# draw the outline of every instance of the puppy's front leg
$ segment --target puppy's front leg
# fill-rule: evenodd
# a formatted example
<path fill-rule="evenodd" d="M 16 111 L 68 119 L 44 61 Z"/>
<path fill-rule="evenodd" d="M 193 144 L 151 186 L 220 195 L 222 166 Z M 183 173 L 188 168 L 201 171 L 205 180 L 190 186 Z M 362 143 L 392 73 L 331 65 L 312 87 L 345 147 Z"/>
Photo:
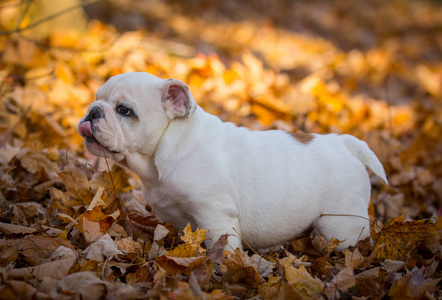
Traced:
<path fill-rule="evenodd" d="M 197 221 L 198 226 L 201 228 L 205 228 L 209 229 L 205 243 L 207 248 L 212 248 L 216 241 L 224 234 L 229 234 L 228 240 L 228 244 L 225 250 L 232 251 L 238 248 L 243 249 L 241 239 L 238 233 L 241 234 L 239 219 L 238 217 L 232 216 L 227 213 L 223 213 L 219 211 L 215 212 L 205 213 L 203 218 Z"/>

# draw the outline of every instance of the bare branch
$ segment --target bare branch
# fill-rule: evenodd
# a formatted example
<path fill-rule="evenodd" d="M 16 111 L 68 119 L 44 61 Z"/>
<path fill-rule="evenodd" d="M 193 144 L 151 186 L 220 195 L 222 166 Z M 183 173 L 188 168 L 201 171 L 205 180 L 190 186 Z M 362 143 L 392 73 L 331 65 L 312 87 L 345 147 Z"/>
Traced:
<path fill-rule="evenodd" d="M 24 17 L 25 17 L 29 10 L 32 0 L 27 0 L 26 3 L 24 11 L 20 15 L 16 25 L 15 30 L 19 30 L 19 28 Z"/>
<path fill-rule="evenodd" d="M 8 35 L 16 33 L 20 33 L 28 30 L 38 26 L 45 22 L 53 19 L 63 15 L 72 11 L 97 2 L 102 0 L 86 0 L 81 3 L 82 4 L 74 5 L 72 6 L 62 10 L 54 14 L 44 18 L 36 21 L 23 28 L 18 28 L 18 26 L 17 25 L 15 29 L 14 30 L 4 31 L 0 31 L 0 35 Z M 23 18 L 23 13 L 21 17 L 18 24 L 21 23 L 21 19 Z M 27 12 L 27 9 L 25 9 L 25 12 Z"/>

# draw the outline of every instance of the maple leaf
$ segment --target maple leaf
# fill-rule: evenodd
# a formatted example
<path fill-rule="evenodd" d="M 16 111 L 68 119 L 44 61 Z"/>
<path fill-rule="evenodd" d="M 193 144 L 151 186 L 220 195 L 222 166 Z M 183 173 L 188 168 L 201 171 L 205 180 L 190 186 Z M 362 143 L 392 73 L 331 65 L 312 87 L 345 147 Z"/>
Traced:
<path fill-rule="evenodd" d="M 206 239 L 206 235 L 208 231 L 207 229 L 201 229 L 197 228 L 193 233 L 192 231 L 190 223 L 188 223 L 186 227 L 185 227 L 183 231 L 184 235 L 179 238 L 186 243 L 191 245 L 198 246 Z"/>
<path fill-rule="evenodd" d="M 113 214 L 109 215 L 103 212 L 103 207 L 106 203 L 102 199 L 104 191 L 104 187 L 100 187 L 95 195 L 91 201 L 87 210 L 80 216 L 79 215 L 78 221 L 75 225 L 79 231 L 83 234 L 87 242 L 93 242 L 100 238 L 108 232 L 111 226 L 120 214 L 119 211 L 115 211 Z"/>
<path fill-rule="evenodd" d="M 289 256 L 280 260 L 280 263 L 284 271 L 284 275 L 288 283 L 292 284 L 299 290 L 304 290 L 308 296 L 313 297 L 319 297 L 324 288 L 324 284 L 320 279 L 314 278 L 312 276 L 306 269 L 304 265 L 300 265 L 300 268 L 295 268 L 293 264 L 293 259 L 295 258 Z"/>
<path fill-rule="evenodd" d="M 202 230 L 197 228 L 193 233 L 190 224 L 189 222 L 183 231 L 184 235 L 179 238 L 186 243 L 180 244 L 175 248 L 166 252 L 166 256 L 183 257 L 192 257 L 196 256 L 205 252 L 206 250 L 201 247 L 201 243 L 206 239 L 206 235 L 208 231 L 206 228 Z"/>
<path fill-rule="evenodd" d="M 248 253 L 241 251 L 238 247 L 230 257 L 223 260 L 221 266 L 220 264 L 220 269 L 223 273 L 223 277 L 227 282 L 232 283 L 245 283 L 252 286 L 256 286 L 264 282 L 263 277 L 258 273 L 257 265 L 248 263 L 246 258 Z"/>
<path fill-rule="evenodd" d="M 435 225 L 431 220 L 422 220 L 411 222 L 404 222 L 405 215 L 401 215 L 384 225 L 376 242 L 374 248 L 378 250 L 377 254 L 377 258 L 395 260 L 405 260 L 408 254 L 418 243 L 427 238 L 437 236 L 437 231 Z"/>
<path fill-rule="evenodd" d="M 60 178 L 65 186 L 69 195 L 77 200 L 82 201 L 83 205 L 89 205 L 94 196 L 89 188 L 87 175 L 83 172 L 76 168 L 69 168 L 69 169 L 61 171 L 57 173 Z"/>

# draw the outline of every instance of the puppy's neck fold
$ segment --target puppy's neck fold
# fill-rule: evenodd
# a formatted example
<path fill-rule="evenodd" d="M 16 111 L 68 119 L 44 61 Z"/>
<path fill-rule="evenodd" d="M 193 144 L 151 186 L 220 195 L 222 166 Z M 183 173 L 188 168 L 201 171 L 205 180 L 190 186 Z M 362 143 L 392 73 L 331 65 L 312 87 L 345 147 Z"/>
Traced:
<path fill-rule="evenodd" d="M 155 163 L 153 157 L 144 156 L 143 154 L 132 154 L 129 159 L 126 157 L 125 159 L 116 163 L 124 168 L 126 168 L 135 173 L 139 177 L 142 182 L 147 182 L 151 183 L 157 181 L 159 177 L 157 167 L 156 169 Z"/>

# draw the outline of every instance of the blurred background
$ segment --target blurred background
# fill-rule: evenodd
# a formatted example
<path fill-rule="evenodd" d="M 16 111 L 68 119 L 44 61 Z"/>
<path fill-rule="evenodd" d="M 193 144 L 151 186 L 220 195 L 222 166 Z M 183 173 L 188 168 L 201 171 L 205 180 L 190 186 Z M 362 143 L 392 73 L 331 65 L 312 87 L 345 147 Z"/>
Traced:
<path fill-rule="evenodd" d="M 234 1 L 196 0 L 183 1 L 173 0 L 93 0 L 0 1 L 0 146 L 25 149 L 32 153 L 65 149 L 75 157 L 88 157 L 75 128 L 91 102 L 98 87 L 110 77 L 123 72 L 136 71 L 149 72 L 162 78 L 177 78 L 187 83 L 196 101 L 207 111 L 227 121 L 256 130 L 281 129 L 293 132 L 350 133 L 366 141 L 384 164 L 390 183 L 390 188 L 373 191 L 373 213 L 384 222 L 405 212 L 411 220 L 442 214 L 442 7 L 440 1 L 411 0 L 341 0 L 279 1 L 261 0 Z M 3 151 L 0 157 L 5 169 L 14 152 Z"/>

